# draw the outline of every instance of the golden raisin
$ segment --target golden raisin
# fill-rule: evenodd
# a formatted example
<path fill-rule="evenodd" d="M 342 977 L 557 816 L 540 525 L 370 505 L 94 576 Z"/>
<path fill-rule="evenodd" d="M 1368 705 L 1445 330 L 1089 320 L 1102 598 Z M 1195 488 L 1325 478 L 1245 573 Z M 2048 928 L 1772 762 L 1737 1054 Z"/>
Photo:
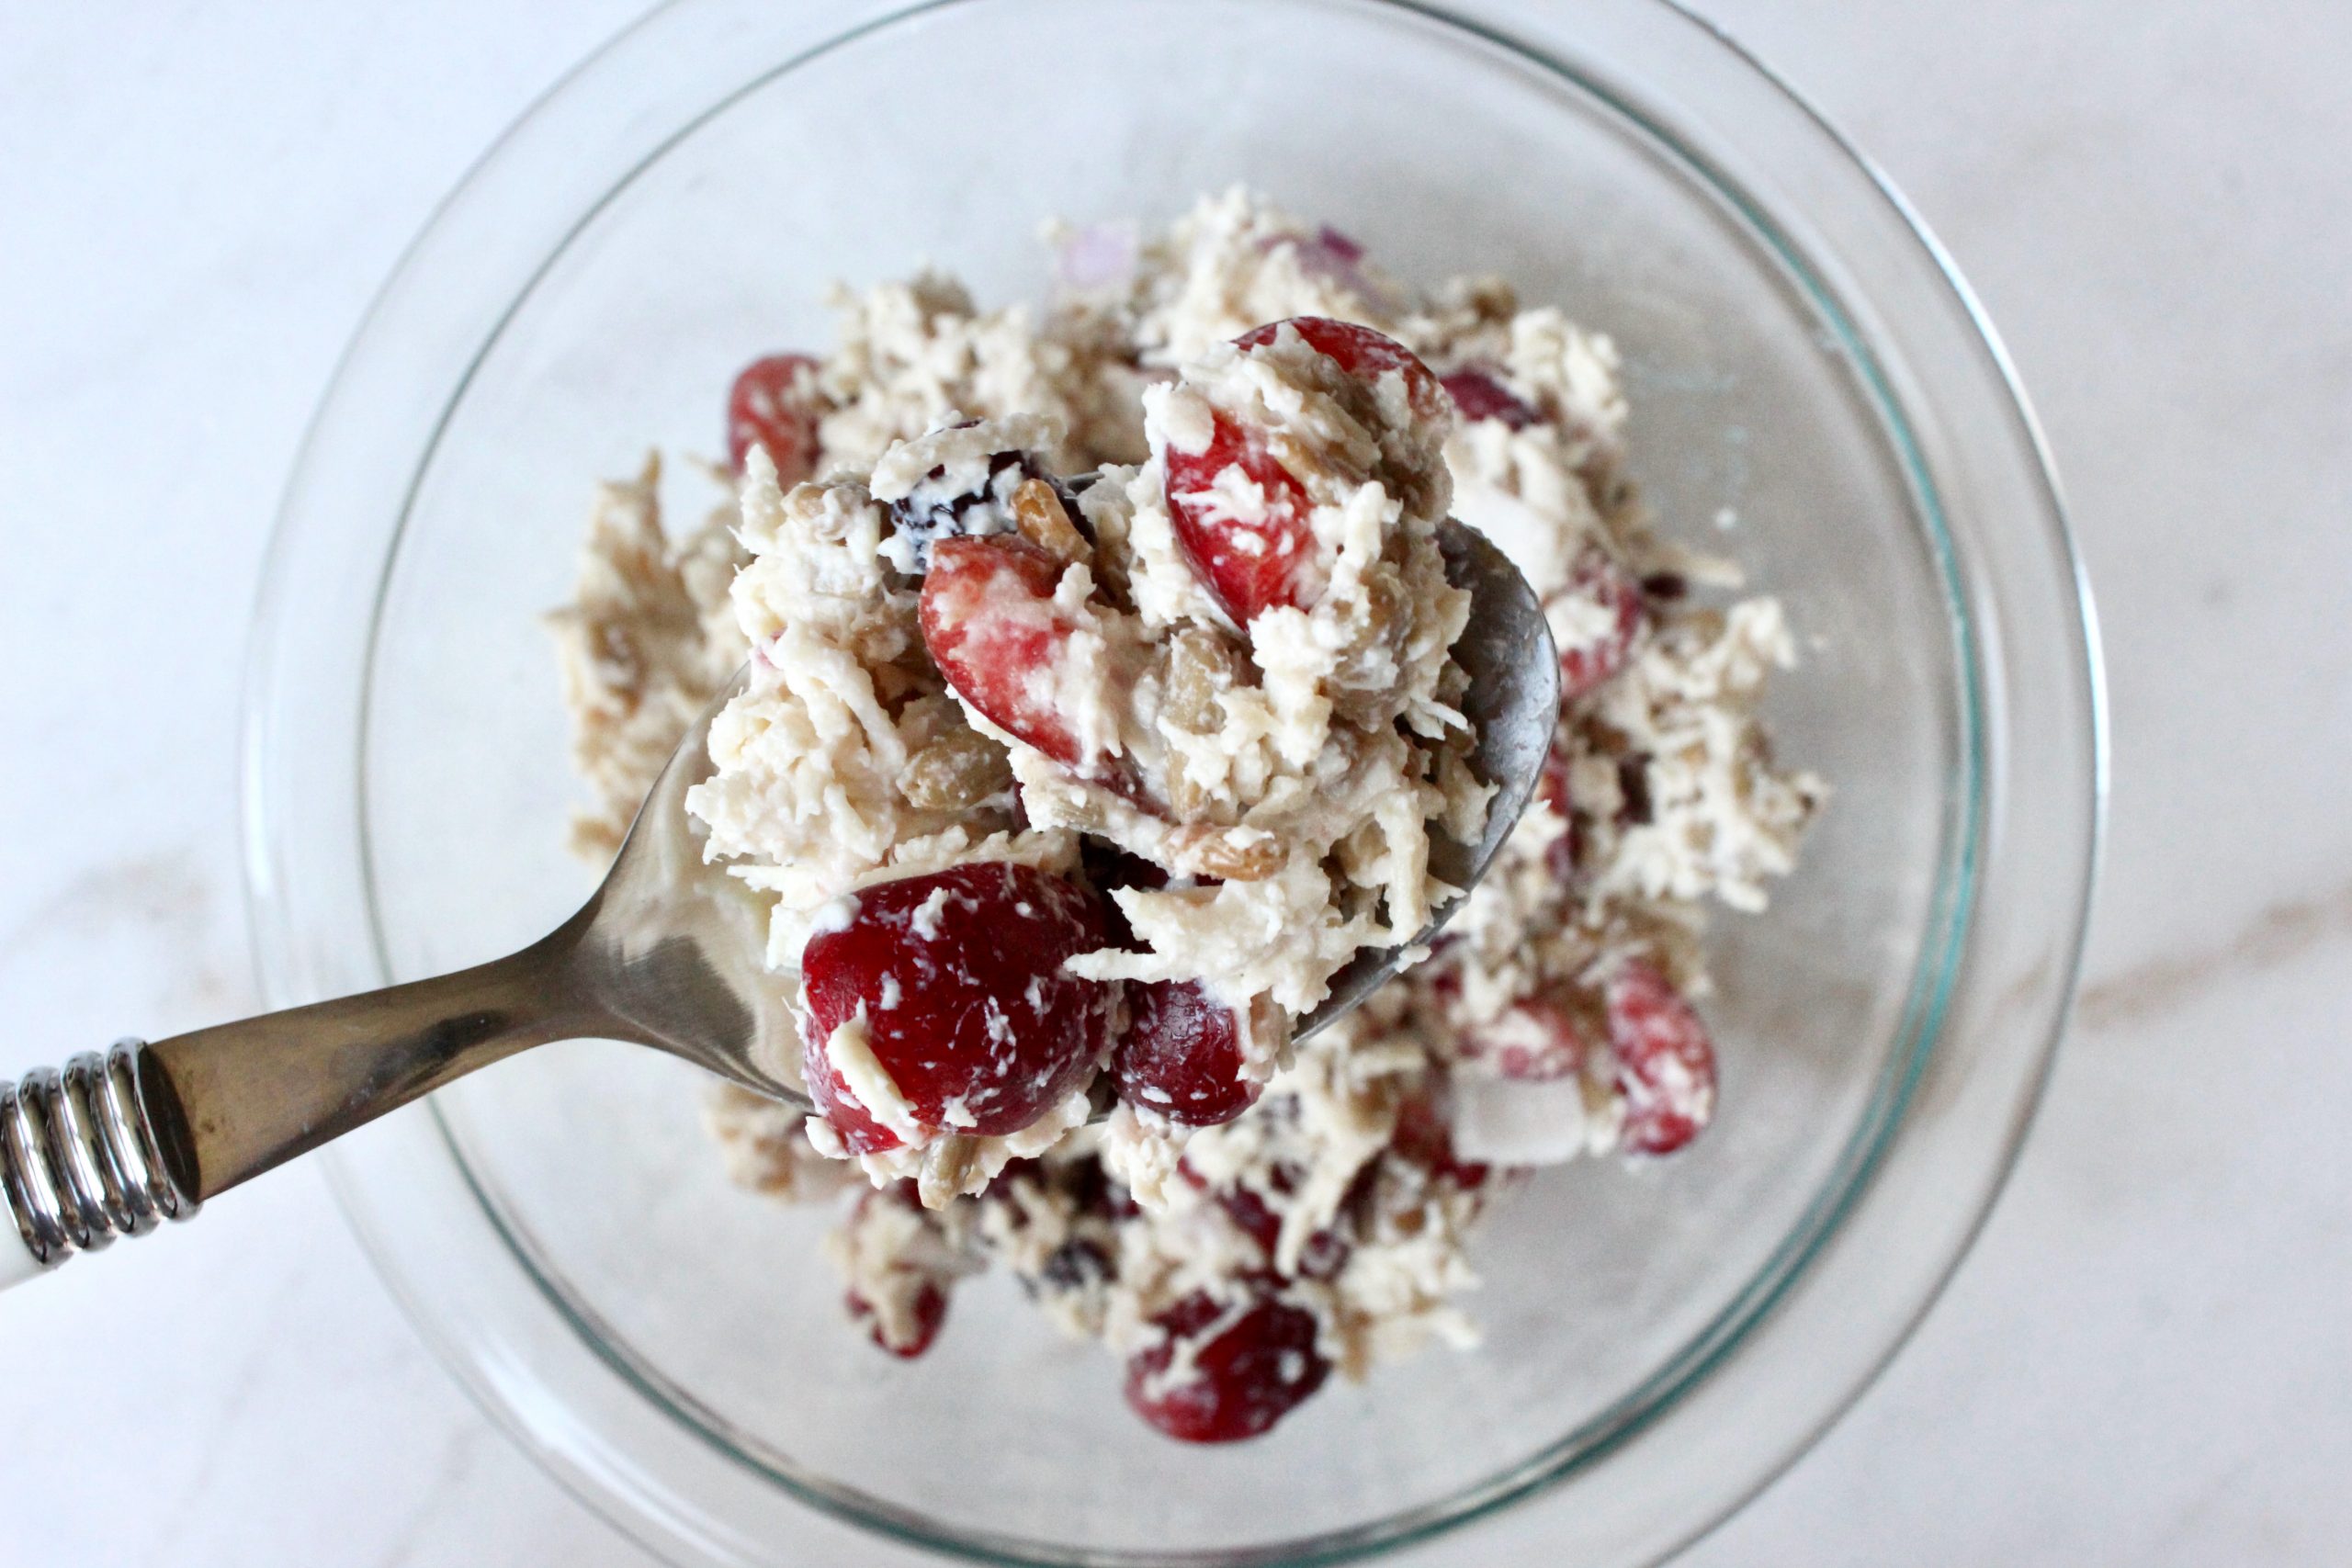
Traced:
<path fill-rule="evenodd" d="M 1216 734 L 1223 725 L 1220 694 L 1244 682 L 1244 667 L 1241 652 L 1224 634 L 1210 628 L 1189 626 L 1176 632 L 1168 646 L 1164 714 L 1171 723 L 1193 734 Z"/>
<path fill-rule="evenodd" d="M 917 1179 L 918 1199 L 925 1209 L 939 1210 L 973 1188 L 981 1140 L 966 1134 L 949 1134 L 937 1137 L 924 1151 Z"/>
<path fill-rule="evenodd" d="M 1001 744 L 969 728 L 952 729 L 922 749 L 910 761 L 899 783 L 900 792 L 910 804 L 923 810 L 966 811 L 1012 786 L 1012 776 L 1007 753 Z"/>
<path fill-rule="evenodd" d="M 1018 531 L 1025 538 L 1064 561 L 1087 561 L 1091 552 L 1082 534 L 1078 530 L 1050 484 L 1034 478 L 1023 480 L 1014 491 L 1009 502 Z"/>
<path fill-rule="evenodd" d="M 1254 835 L 1243 840 L 1229 832 L 1203 826 L 1179 830 L 1172 842 L 1176 854 L 1193 873 L 1229 881 L 1261 881 L 1276 874 L 1285 860 L 1279 840 L 1269 835 Z"/>

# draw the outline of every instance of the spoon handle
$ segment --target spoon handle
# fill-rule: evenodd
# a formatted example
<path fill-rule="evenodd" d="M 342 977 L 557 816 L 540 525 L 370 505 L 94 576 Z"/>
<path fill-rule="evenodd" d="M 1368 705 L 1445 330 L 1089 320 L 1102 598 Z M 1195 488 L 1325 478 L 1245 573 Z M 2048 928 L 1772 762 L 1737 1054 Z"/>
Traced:
<path fill-rule="evenodd" d="M 247 1019 L 149 1043 L 133 1038 L 0 1086 L 0 1194 L 12 1224 L 0 1224 L 0 1289 L 168 1220 L 185 1220 L 220 1191 L 336 1137 L 469 1072 L 548 1040 L 596 1033 L 609 1021 L 574 981 L 571 958 L 586 912 L 548 938 L 514 955 L 458 973 Z"/>
<path fill-rule="evenodd" d="M 20 1245 L 0 1235 L 0 1290 L 35 1276 L 79 1251 L 97 1250 L 119 1235 L 141 1235 L 166 1219 L 186 1219 L 199 1206 L 184 1166 L 166 1151 L 169 1121 L 158 1117 L 147 1086 L 153 1081 L 145 1042 L 125 1038 L 106 1052 L 77 1055 L 61 1070 L 37 1069 L 14 1085 L 0 1081 L 0 1190 Z"/>

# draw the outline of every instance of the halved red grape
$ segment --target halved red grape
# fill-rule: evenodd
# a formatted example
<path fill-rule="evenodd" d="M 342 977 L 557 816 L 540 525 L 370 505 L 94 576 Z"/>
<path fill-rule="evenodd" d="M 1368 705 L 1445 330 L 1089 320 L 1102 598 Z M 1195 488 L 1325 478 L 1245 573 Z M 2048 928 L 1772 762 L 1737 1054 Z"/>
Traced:
<path fill-rule="evenodd" d="M 1216 1201 L 1236 1225 L 1250 1236 L 1271 1269 L 1276 1264 L 1283 1223 L 1282 1215 L 1254 1188 L 1237 1186 L 1217 1192 Z M 1345 1265 L 1352 1250 L 1349 1242 L 1332 1229 L 1319 1228 L 1309 1234 L 1302 1244 L 1295 1272 L 1300 1277 L 1322 1280 L 1334 1279 Z M 1296 1179 L 1279 1167 L 1273 1171 L 1272 1183 L 1281 1196 L 1289 1196 Z"/>
<path fill-rule="evenodd" d="M 1187 560 L 1236 624 L 1244 626 L 1269 609 L 1304 606 L 1308 592 L 1320 578 L 1314 566 L 1317 546 L 1307 519 L 1312 506 L 1302 486 L 1268 449 L 1262 438 L 1221 413 L 1214 413 L 1210 445 L 1197 454 L 1170 447 L 1165 454 L 1166 490 L 1173 529 Z M 1255 497 L 1253 515 L 1227 515 L 1217 502 L 1220 476 L 1236 469 L 1246 482 L 1242 494 Z"/>
<path fill-rule="evenodd" d="M 1371 384 L 1391 371 L 1402 375 L 1417 417 L 1442 417 L 1446 405 L 1440 379 L 1419 357 L 1392 337 L 1361 325 L 1329 318 L 1306 316 L 1263 324 L 1234 340 L 1237 345 L 1250 350 L 1274 343 L 1284 328 L 1293 329 L 1312 348 L 1334 361 L 1341 370 Z"/>
<path fill-rule="evenodd" d="M 1058 705 L 1055 667 L 1079 624 L 1053 597 L 1067 564 L 1018 536 L 941 537 L 933 544 L 920 602 L 920 623 L 930 655 L 955 691 L 990 721 L 1068 768 L 1086 761 L 1069 720 Z"/>
<path fill-rule="evenodd" d="M 1130 1022 L 1113 1056 L 1113 1078 L 1121 1100 L 1184 1126 L 1202 1127 L 1231 1121 L 1257 1100 L 1263 1085 L 1244 1077 L 1238 1020 L 1232 1009 L 1210 997 L 1199 981 L 1132 983 L 1127 989 Z"/>
<path fill-rule="evenodd" d="M 999 1135 L 1018 1131 L 1077 1087 L 1107 1050 L 1114 987 L 1067 973 L 1065 960 L 1102 946 L 1107 931 L 1095 897 L 1064 879 L 1024 864 L 979 861 L 862 889 L 848 921 L 810 937 L 801 959 L 808 1019 L 805 1043 L 812 1099 L 848 1147 L 862 1154 L 893 1146 L 900 1140 L 860 1102 L 830 1057 L 826 1044 L 841 1024 L 862 1015 L 866 1045 L 918 1128 Z"/>
<path fill-rule="evenodd" d="M 1125 1393 L 1132 1408 L 1160 1431 L 1184 1441 L 1208 1443 L 1240 1440 L 1261 1435 L 1320 1388 L 1330 1368 L 1317 1347 L 1318 1326 L 1314 1314 L 1263 1292 L 1228 1305 L 1204 1292 L 1195 1292 L 1153 1319 L 1167 1338 L 1129 1359 Z M 1168 1378 L 1181 1347 L 1190 1351 L 1188 1369 L 1171 1381 Z"/>
<path fill-rule="evenodd" d="M 1589 547 L 1577 560 L 1566 592 L 1585 598 L 1599 607 L 1598 628 L 1581 642 L 1563 642 L 1561 699 L 1564 705 L 1588 695 L 1623 670 L 1647 614 L 1640 585 L 1597 547 Z"/>
<path fill-rule="evenodd" d="M 1391 1147 L 1396 1155 L 1426 1170 L 1431 1177 L 1450 1179 L 1464 1189 L 1475 1190 L 1484 1186 L 1491 1172 L 1487 1164 L 1461 1160 L 1455 1152 L 1450 1122 L 1435 1094 L 1426 1089 L 1410 1094 L 1400 1103 Z"/>
<path fill-rule="evenodd" d="M 876 1345 L 898 1358 L 909 1359 L 918 1358 L 930 1348 L 943 1325 L 948 1304 L 947 1294 L 935 1283 L 927 1280 L 919 1286 L 913 1301 L 913 1337 L 895 1342 L 886 1335 L 883 1322 L 870 1302 L 854 1290 L 845 1295 L 845 1308 L 853 1320 L 868 1324 L 868 1333 Z"/>
<path fill-rule="evenodd" d="M 1624 964 L 1608 984 L 1605 991 L 1610 1043 L 1617 1063 L 1617 1086 L 1626 1106 L 1621 1143 L 1629 1152 L 1665 1155 L 1685 1146 L 1711 1120 L 1716 1098 L 1717 1074 L 1715 1055 L 1710 1035 L 1694 1010 L 1655 965 L 1636 958 Z"/>
<path fill-rule="evenodd" d="M 1312 507 L 1303 487 L 1272 454 L 1262 433 L 1246 428 L 1223 412 L 1215 412 L 1209 446 L 1197 454 L 1170 448 L 1165 455 L 1166 488 L 1174 532 L 1188 559 L 1230 617 L 1243 626 L 1270 608 L 1307 608 L 1322 581 L 1324 566 L 1307 518 Z M 1233 341 L 1247 353 L 1263 349 L 1288 329 L 1345 373 L 1371 385 L 1391 371 L 1402 376 L 1415 419 L 1449 418 L 1449 406 L 1438 379 L 1422 361 L 1396 341 L 1369 328 L 1329 318 L 1300 317 L 1260 326 Z M 1213 498 L 1238 490 L 1242 502 L 1238 514 L 1231 514 Z M 1247 482 L 1219 491 L 1217 480 L 1231 469 Z"/>
<path fill-rule="evenodd" d="M 811 476 L 819 455 L 818 411 L 812 384 L 820 362 L 803 354 L 780 354 L 759 358 L 740 372 L 730 389 L 727 412 L 729 460 L 740 471 L 752 445 L 763 446 L 776 469 L 780 484 L 787 488 Z"/>

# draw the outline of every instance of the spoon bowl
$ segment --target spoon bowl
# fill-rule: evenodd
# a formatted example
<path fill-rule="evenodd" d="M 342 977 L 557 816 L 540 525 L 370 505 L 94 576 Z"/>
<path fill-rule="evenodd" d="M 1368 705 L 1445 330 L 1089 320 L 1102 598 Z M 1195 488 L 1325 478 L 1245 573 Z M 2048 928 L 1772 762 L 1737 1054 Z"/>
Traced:
<path fill-rule="evenodd" d="M 1464 710 L 1477 738 L 1471 758 L 1478 775 L 1495 787 L 1478 840 L 1464 844 L 1441 832 L 1431 834 L 1430 874 L 1459 891 L 1436 907 L 1428 924 L 1408 946 L 1365 950 L 1332 977 L 1327 997 L 1295 1030 L 1302 1040 L 1352 1009 L 1423 952 L 1484 875 L 1532 800 L 1552 746 L 1558 717 L 1561 666 L 1542 606 L 1530 585 L 1502 552 L 1476 529 L 1449 517 L 1438 530 L 1450 582 L 1474 596 L 1469 623 L 1452 651 L 1469 677 Z"/>

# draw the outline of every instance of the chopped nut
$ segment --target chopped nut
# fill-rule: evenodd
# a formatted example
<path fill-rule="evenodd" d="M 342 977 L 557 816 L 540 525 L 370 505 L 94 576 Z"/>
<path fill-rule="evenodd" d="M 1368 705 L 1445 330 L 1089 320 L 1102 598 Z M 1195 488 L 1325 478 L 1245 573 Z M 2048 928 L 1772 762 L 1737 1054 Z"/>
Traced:
<path fill-rule="evenodd" d="M 917 1179 L 918 1196 L 924 1209 L 944 1209 L 950 1201 L 979 1186 L 975 1180 L 980 1140 L 968 1134 L 954 1134 L 939 1136 L 925 1149 Z"/>
<path fill-rule="evenodd" d="M 1163 721 L 1177 729 L 1193 735 L 1216 735 L 1225 723 L 1220 695 L 1247 681 L 1246 660 L 1238 648 L 1223 634 L 1208 628 L 1188 627 L 1175 634 L 1163 654 Z M 1181 754 L 1171 754 L 1166 788 L 1170 810 L 1178 822 L 1230 825 L 1233 819 L 1230 804 L 1191 779 Z"/>
<path fill-rule="evenodd" d="M 1317 481 L 1326 490 L 1338 490 L 1362 481 L 1364 476 L 1345 471 L 1329 461 L 1327 448 L 1318 443 L 1306 442 L 1288 431 L 1275 431 L 1267 435 L 1267 448 L 1278 463 L 1313 494 Z"/>
<path fill-rule="evenodd" d="M 1176 855 L 1195 874 L 1230 881 L 1260 881 L 1275 874 L 1284 861 L 1279 840 L 1271 835 L 1249 829 L 1230 830 L 1202 827 L 1181 829 L 1170 842 Z M 1237 833 L 1250 835 L 1238 840 Z"/>
<path fill-rule="evenodd" d="M 1109 828 L 1111 813 L 1099 794 L 1073 780 L 1023 792 L 1023 801 L 1034 823 L 1077 829 L 1082 832 L 1101 834 Z"/>
<path fill-rule="evenodd" d="M 1487 808 L 1495 791 L 1480 775 L 1474 758 L 1474 741 L 1467 731 L 1449 731 L 1432 758 L 1431 779 L 1444 806 L 1439 822 L 1444 834 L 1458 843 L 1476 843 L 1485 829 Z"/>
<path fill-rule="evenodd" d="M 1333 682 L 1340 687 L 1363 692 L 1375 699 L 1365 710 L 1384 717 L 1395 712 L 1395 694 L 1386 688 L 1394 682 L 1396 660 L 1410 632 L 1409 601 L 1396 568 L 1385 560 L 1369 565 L 1362 578 L 1359 616 L 1349 630 L 1345 645 L 1339 651 Z M 1350 707 L 1365 707 L 1363 704 L 1351 702 Z"/>
<path fill-rule="evenodd" d="M 1084 562 L 1091 558 L 1091 548 L 1049 484 L 1035 478 L 1023 480 L 1014 491 L 1009 502 L 1020 535 L 1061 560 Z"/>
<path fill-rule="evenodd" d="M 778 1197 L 810 1196 L 812 1188 L 821 1191 L 829 1181 L 825 1162 L 809 1148 L 803 1133 L 805 1113 L 729 1083 L 717 1084 L 705 1108 L 705 1127 L 720 1145 L 729 1179 L 749 1190 Z"/>
<path fill-rule="evenodd" d="M 1271 1061 L 1283 1067 L 1290 1065 L 1293 1019 L 1289 1012 L 1274 1002 L 1270 994 L 1261 993 L 1250 998 L 1243 1020 L 1251 1055 L 1257 1058 Z"/>
<path fill-rule="evenodd" d="M 1385 882 L 1386 867 L 1393 850 L 1386 831 L 1376 818 L 1363 821 L 1335 843 L 1330 858 L 1335 860 L 1349 886 L 1376 886 Z"/>
<path fill-rule="evenodd" d="M 1363 579 L 1366 630 L 1369 638 L 1376 640 L 1388 637 L 1392 627 L 1401 626 L 1409 604 L 1397 568 L 1386 560 L 1368 567 Z"/>
<path fill-rule="evenodd" d="M 1223 725 L 1222 694 L 1244 683 L 1247 673 L 1241 650 L 1225 635 L 1211 628 L 1185 627 L 1171 637 L 1167 655 L 1164 714 L 1170 721 L 1191 734 L 1216 734 Z"/>
<path fill-rule="evenodd" d="M 910 804 L 922 809 L 957 811 L 968 809 L 1012 786 L 1012 775 L 1005 748 L 994 740 L 968 728 L 957 728 L 931 742 L 911 758 L 899 782 L 900 793 Z"/>
<path fill-rule="evenodd" d="M 1232 815 L 1226 804 L 1192 779 L 1180 759 L 1172 759 L 1166 785 L 1170 815 L 1180 823 L 1226 826 Z"/>

